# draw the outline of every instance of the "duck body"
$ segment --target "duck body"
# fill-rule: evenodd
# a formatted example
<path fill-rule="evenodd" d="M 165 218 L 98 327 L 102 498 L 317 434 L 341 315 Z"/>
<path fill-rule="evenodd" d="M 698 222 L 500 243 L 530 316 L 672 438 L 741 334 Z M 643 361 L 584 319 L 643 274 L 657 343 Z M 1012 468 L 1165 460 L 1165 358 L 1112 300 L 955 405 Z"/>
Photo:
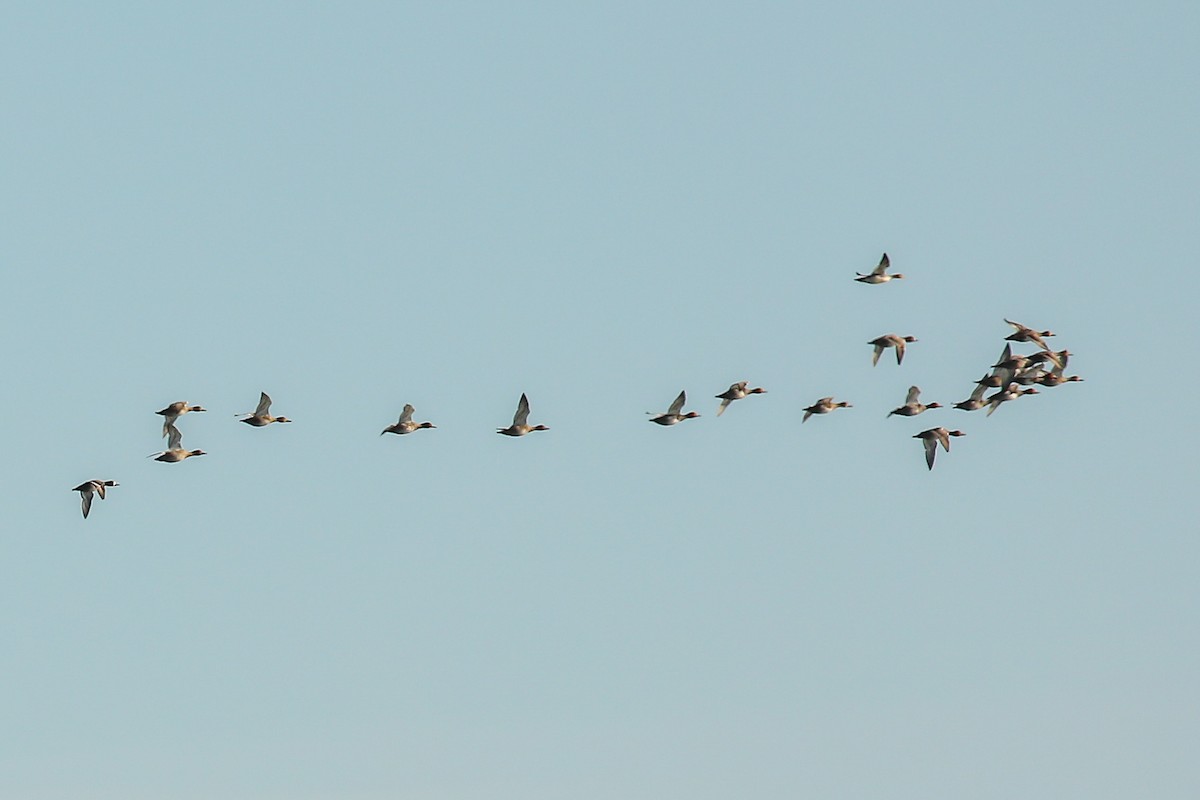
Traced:
<path fill-rule="evenodd" d="M 1041 375 L 1036 382 L 1045 387 L 1055 387 L 1070 382 L 1081 382 L 1084 380 L 1080 375 L 1064 376 L 1063 371 L 1052 371 Z"/>
<path fill-rule="evenodd" d="M 165 451 L 155 456 L 154 460 L 166 463 L 175 463 L 183 461 L 189 457 L 196 456 L 206 455 L 207 453 L 201 450 L 190 450 L 175 449 Z"/>

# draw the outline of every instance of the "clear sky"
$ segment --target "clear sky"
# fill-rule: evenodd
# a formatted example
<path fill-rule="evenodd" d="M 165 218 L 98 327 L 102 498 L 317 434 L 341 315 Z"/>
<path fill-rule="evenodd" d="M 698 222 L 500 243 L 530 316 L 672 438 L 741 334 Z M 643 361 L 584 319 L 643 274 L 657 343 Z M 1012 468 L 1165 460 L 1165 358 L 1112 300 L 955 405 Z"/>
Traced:
<path fill-rule="evenodd" d="M 7 798 L 444 798 L 658 800 L 745 797 L 1195 798 L 1200 790 L 1200 660 L 1195 415 L 1196 225 L 1200 215 L 1200 13 L 1194 3 L 646 4 L 135 3 L 7 4 L 0 29 L 3 394 L 0 535 L 0 796 Z M 964 398 L 1002 348 L 1006 317 L 1051 330 L 1085 380 L 983 414 L 939 409 L 916 419 L 884 418 L 914 383 L 944 406 Z M 179 420 L 185 445 L 210 455 L 171 465 L 145 458 L 163 446 L 155 410 L 182 399 L 210 409 Z M 915 432 L 939 424 L 966 431 L 928 472 Z M 869 339 L 888 332 L 917 335 L 903 365 L 870 362 Z M 236 422 L 263 390 L 295 424 L 253 429 Z M 549 433 L 500 438 L 523 390 Z M 646 423 L 683 389 L 702 418 L 668 429 Z M 121 482 L 83 521 L 72 485 L 93 477 Z M 886 251 L 907 279 L 875 287 L 852 282 Z M 768 388 L 715 419 L 716 395 L 738 379 Z M 407 401 L 437 430 L 381 438 Z M 800 424 L 800 408 L 828 394 L 855 406 Z"/>

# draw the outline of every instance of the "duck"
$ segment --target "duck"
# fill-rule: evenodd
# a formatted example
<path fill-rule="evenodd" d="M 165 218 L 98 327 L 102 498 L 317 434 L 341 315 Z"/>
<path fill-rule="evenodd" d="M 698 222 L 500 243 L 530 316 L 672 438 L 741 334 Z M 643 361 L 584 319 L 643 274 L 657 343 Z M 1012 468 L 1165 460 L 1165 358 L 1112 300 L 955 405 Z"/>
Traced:
<path fill-rule="evenodd" d="M 927 410 L 943 407 L 938 403 L 923 404 L 917 401 L 921 390 L 916 385 L 909 388 L 905 404 L 889 412 L 888 417 L 894 414 L 909 417 L 915 416 L 920 414 Z"/>
<path fill-rule="evenodd" d="M 511 427 L 497 429 L 497 433 L 514 437 L 523 436 L 533 431 L 542 431 L 549 430 L 548 427 L 540 424 L 536 426 L 528 426 L 527 421 L 530 410 L 529 403 L 525 392 L 520 397 L 517 409 Z"/>
<path fill-rule="evenodd" d="M 1004 386 L 1012 381 L 1013 370 L 1003 369 L 998 369 L 976 381 L 976 384 L 985 388 L 999 388 Z"/>
<path fill-rule="evenodd" d="M 732 401 L 742 399 L 753 394 L 767 393 L 765 389 L 760 387 L 752 388 L 748 388 L 748 381 L 742 381 L 733 384 L 724 392 L 714 397 L 722 400 L 716 413 L 716 416 L 721 416 Z"/>
<path fill-rule="evenodd" d="M 1065 350 L 1057 352 L 1043 350 L 1027 355 L 1012 355 L 994 365 L 993 369 L 1007 369 L 1016 372 L 1035 367 L 1048 361 L 1059 364 L 1063 358 L 1070 355 L 1069 351 Z"/>
<path fill-rule="evenodd" d="M 896 351 L 897 364 L 901 364 L 904 356 L 906 343 L 912 343 L 918 341 L 914 336 L 900 336 L 896 334 L 888 334 L 875 338 L 867 343 L 874 346 L 873 362 L 873 366 L 877 364 L 880 356 L 885 348 L 894 347 Z"/>
<path fill-rule="evenodd" d="M 1053 387 L 1061 385 L 1068 382 L 1081 382 L 1085 380 L 1079 375 L 1073 375 L 1065 378 L 1062 371 L 1056 370 L 1046 373 L 1040 377 L 1037 383 L 1045 387 Z"/>
<path fill-rule="evenodd" d="M 987 404 L 982 398 L 982 396 L 988 387 L 980 382 L 973 391 L 968 399 L 954 404 L 954 408 L 967 411 L 973 411 L 978 410 Z"/>
<path fill-rule="evenodd" d="M 261 392 L 257 409 L 251 414 L 239 415 L 245 417 L 239 421 L 255 427 L 263 427 L 273 423 L 289 423 L 293 421 L 283 416 L 278 417 L 274 417 L 269 414 L 269 410 L 272 403 L 271 399 L 265 392 Z"/>
<path fill-rule="evenodd" d="M 1006 359 L 992 365 L 993 370 L 1006 370 L 1011 374 L 1024 369 L 1034 364 L 1031 360 L 1031 356 L 1019 355 L 1011 355 Z"/>
<path fill-rule="evenodd" d="M 674 425 L 686 419 L 698 418 L 700 415 L 694 411 L 690 411 L 685 414 L 681 413 L 683 405 L 686 403 L 686 392 L 682 390 L 671 404 L 667 412 L 659 414 L 654 414 L 654 412 L 646 412 L 653 415 L 649 421 L 660 425 L 667 426 Z"/>
<path fill-rule="evenodd" d="M 155 413 L 164 417 L 162 437 L 167 437 L 169 432 L 168 429 L 181 415 L 190 412 L 205 412 L 206 409 L 198 405 L 190 405 L 185 401 L 177 401 L 160 410 Z"/>
<path fill-rule="evenodd" d="M 894 279 L 903 279 L 905 276 L 899 273 L 895 274 L 886 274 L 890 266 L 890 261 L 888 256 L 885 251 L 879 263 L 871 273 L 865 274 L 856 272 L 857 277 L 854 280 L 862 283 L 874 285 L 888 282 Z"/>
<path fill-rule="evenodd" d="M 1081 376 L 1075 375 L 1068 377 L 1064 375 L 1068 359 L 1070 354 L 1065 350 L 1059 353 L 1061 361 L 1051 370 L 1042 374 L 1037 378 L 1036 382 L 1041 385 L 1047 387 L 1053 387 L 1061 385 L 1068 382 L 1080 382 L 1084 380 Z"/>
<path fill-rule="evenodd" d="M 936 427 L 921 432 L 911 437 L 921 439 L 924 446 L 926 463 L 929 470 L 933 469 L 938 444 L 940 444 L 947 453 L 950 449 L 950 437 L 959 437 L 967 435 L 959 430 L 948 430 L 943 427 Z"/>
<path fill-rule="evenodd" d="M 1037 388 L 1020 389 L 1017 383 L 1011 383 L 1007 388 L 990 396 L 985 399 L 986 404 L 990 406 L 986 416 L 990 416 L 1002 403 L 1018 399 L 1021 395 L 1038 394 Z"/>
<path fill-rule="evenodd" d="M 844 401 L 839 402 L 835 402 L 833 397 L 825 397 L 818 400 L 811 406 L 804 408 L 805 413 L 801 420 L 802 424 L 814 414 L 826 414 L 837 408 L 848 408 L 853 406 L 849 403 Z"/>
<path fill-rule="evenodd" d="M 168 449 L 148 456 L 159 462 L 174 463 L 182 461 L 190 457 L 206 455 L 203 450 L 193 450 L 189 451 L 182 448 L 181 443 L 182 437 L 180 431 L 172 424 L 168 433 Z"/>
<path fill-rule="evenodd" d="M 1055 367 L 1064 367 L 1067 360 L 1072 354 L 1069 350 L 1065 349 L 1060 351 L 1044 350 L 1031 356 L 1030 364 L 1042 364 L 1049 362 L 1055 365 Z"/>
<path fill-rule="evenodd" d="M 89 480 L 72 489 L 72 491 L 80 492 L 81 497 L 82 513 L 84 520 L 88 517 L 92 503 L 93 495 L 98 495 L 101 499 L 105 498 L 107 487 L 112 487 L 120 485 L 112 480 Z"/>
<path fill-rule="evenodd" d="M 1023 386 L 1029 386 L 1040 382 L 1044 376 L 1050 373 L 1039 365 L 1032 365 L 1012 375 L 1011 381 Z"/>
<path fill-rule="evenodd" d="M 1053 332 L 1048 330 L 1038 331 L 1034 329 L 1017 322 L 1012 321 L 1005 318 L 1004 321 L 1015 329 L 1014 332 L 1005 338 L 1009 341 L 1022 342 L 1032 342 L 1036 344 L 1045 351 L 1050 349 L 1044 342 L 1043 337 L 1056 336 Z"/>
<path fill-rule="evenodd" d="M 430 422 L 414 423 L 411 418 L 415 410 L 411 404 L 406 404 L 403 408 L 402 412 L 397 423 L 388 426 L 381 432 L 381 436 L 387 433 L 404 434 L 408 434 L 420 429 L 432 429 L 437 427 Z"/>

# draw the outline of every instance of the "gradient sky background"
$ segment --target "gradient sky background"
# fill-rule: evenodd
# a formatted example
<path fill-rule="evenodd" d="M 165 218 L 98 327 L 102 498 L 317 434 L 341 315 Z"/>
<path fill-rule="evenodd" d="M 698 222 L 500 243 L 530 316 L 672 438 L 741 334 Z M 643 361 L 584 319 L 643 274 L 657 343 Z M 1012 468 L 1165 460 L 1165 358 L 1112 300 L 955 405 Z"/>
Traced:
<path fill-rule="evenodd" d="M 3 82 L 3 391 L 0 534 L 0 796 L 12 798 L 711 798 L 748 797 L 1195 798 L 1200 790 L 1200 647 L 1196 489 L 1196 227 L 1200 214 L 1200 12 L 1193 3 L 852 4 L 496 4 L 157 4 L 7 4 L 0 36 Z M 1055 330 L 1085 380 L 1004 407 L 991 417 L 952 410 L 885 420 L 913 382 L 943 405 L 964 399 L 1010 333 L 1003 316 Z M 144 458 L 162 447 L 155 409 L 184 398 L 210 410 L 180 420 L 185 445 L 211 454 L 173 466 Z M 913 433 L 941 423 L 967 431 L 929 473 Z M 254 430 L 233 421 L 265 389 L 294 424 Z M 872 370 L 867 339 L 892 331 L 919 336 L 901 368 L 888 355 Z M 499 438 L 524 390 L 549 434 Z M 703 418 L 671 429 L 646 424 L 683 388 Z M 122 483 L 83 520 L 72 486 L 96 476 Z M 886 250 L 906 280 L 875 288 L 852 282 Z M 715 418 L 716 394 L 742 378 L 770 389 Z M 438 430 L 380 438 L 407 401 Z M 832 393 L 855 407 L 799 425 L 801 407 Z"/>

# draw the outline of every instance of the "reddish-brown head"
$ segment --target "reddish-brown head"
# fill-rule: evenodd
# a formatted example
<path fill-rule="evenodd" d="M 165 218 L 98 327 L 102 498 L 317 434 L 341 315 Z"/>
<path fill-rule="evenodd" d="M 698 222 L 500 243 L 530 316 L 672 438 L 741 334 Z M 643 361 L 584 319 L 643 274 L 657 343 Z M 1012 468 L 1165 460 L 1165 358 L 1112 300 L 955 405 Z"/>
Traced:
<path fill-rule="evenodd" d="M 700 416 L 697 412 L 691 411 L 681 416 L 681 419 L 687 419 L 696 418 Z"/>
<path fill-rule="evenodd" d="M 944 407 L 940 404 L 935 402 L 934 403 L 930 403 L 926 405 L 926 409 L 931 409 L 940 408 Z"/>

